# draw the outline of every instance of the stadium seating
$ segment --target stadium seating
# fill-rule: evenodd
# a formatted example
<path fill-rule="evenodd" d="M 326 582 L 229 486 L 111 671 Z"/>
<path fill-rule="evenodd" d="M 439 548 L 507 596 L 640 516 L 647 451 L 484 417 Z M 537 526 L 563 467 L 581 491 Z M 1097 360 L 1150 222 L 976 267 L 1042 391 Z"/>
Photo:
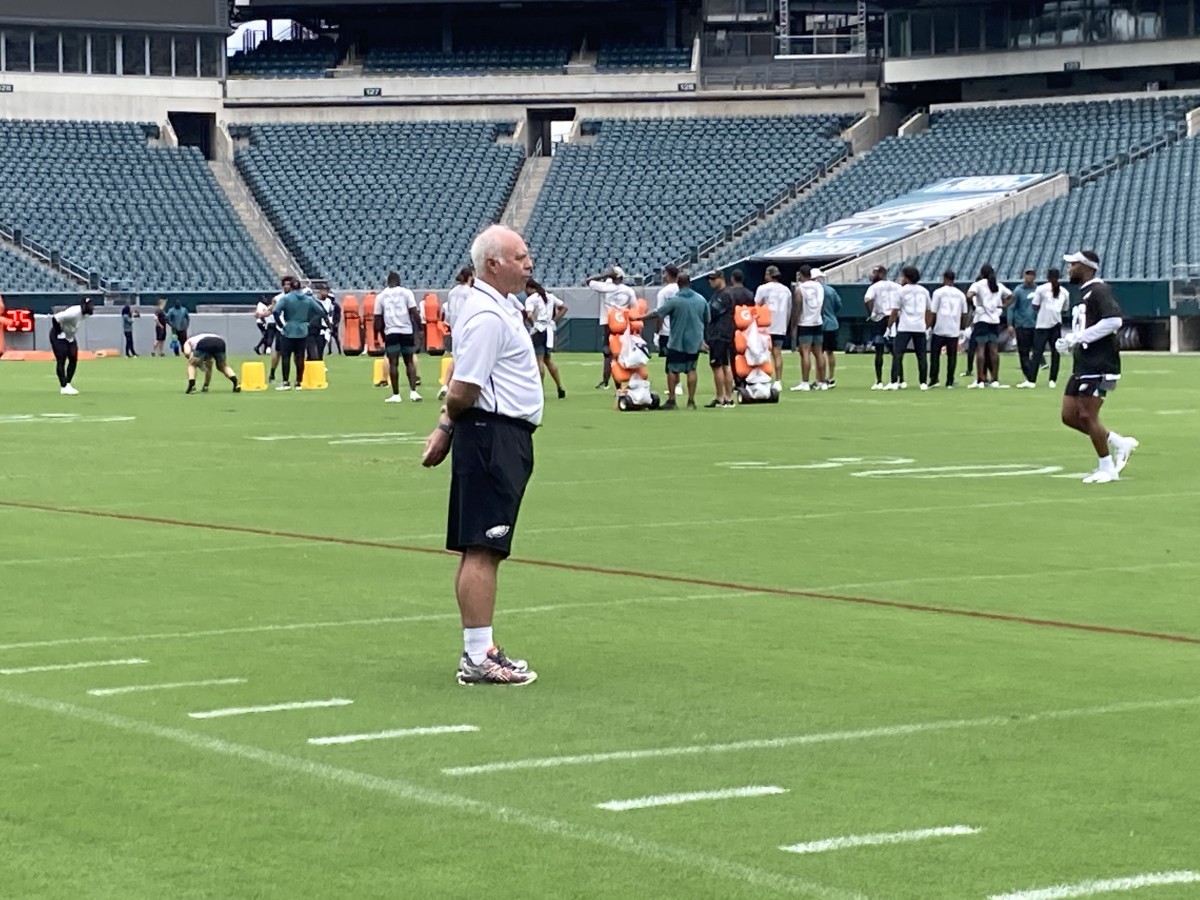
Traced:
<path fill-rule="evenodd" d="M 338 65 L 339 53 L 333 41 L 327 38 L 315 40 L 295 41 L 264 41 L 250 51 L 239 51 L 228 60 L 228 75 L 261 78 L 309 78 L 324 77 L 326 70 Z"/>
<path fill-rule="evenodd" d="M 0 123 L 0 159 L 6 176 L 0 182 L 0 219 L 23 229 L 28 236 L 110 280 L 128 283 L 136 290 L 262 290 L 276 281 L 196 148 L 150 147 L 146 138 L 158 134 L 158 125 L 136 123 L 8 120 Z"/>
<path fill-rule="evenodd" d="M 559 145 L 526 231 L 537 262 L 538 275 L 551 285 L 571 284 L 615 260 L 632 273 L 657 274 L 661 266 L 756 210 L 791 184 L 804 179 L 845 150 L 839 135 L 847 123 L 841 116 L 716 117 L 681 119 L 612 119 L 584 122 L 581 130 L 586 140 Z"/>
<path fill-rule="evenodd" d="M 1188 110 L 1199 102 L 1185 96 L 1156 98 L 957 109 L 933 114 L 929 130 L 912 136 L 888 138 L 772 220 L 721 249 L 716 258 L 723 265 L 766 250 L 803 233 L 944 178 L 973 175 L 1064 172 L 1079 175 L 1165 133 L 1176 133 Z"/>
<path fill-rule="evenodd" d="M 523 47 L 503 46 L 476 46 L 469 49 L 448 52 L 427 48 L 388 47 L 372 49 L 366 56 L 363 69 L 365 73 L 396 74 L 415 76 L 458 76 L 497 73 L 509 74 L 562 72 L 570 58 L 570 48 L 564 44 L 547 43 Z"/>
<path fill-rule="evenodd" d="M 1173 264 L 1200 260 L 1200 139 L 1185 139 L 1098 180 L 1087 183 L 1063 197 L 994 226 L 960 242 L 941 247 L 914 261 L 928 280 L 936 280 L 940 273 L 951 267 L 966 281 L 984 262 L 991 262 L 1001 279 L 1019 280 L 1024 269 L 1034 267 L 1043 278 L 1048 267 L 1066 268 L 1061 261 L 1063 252 L 1081 248 L 1095 248 L 1103 260 L 1102 274 L 1108 279 L 1154 279 L 1171 277 Z"/>
<path fill-rule="evenodd" d="M 386 271 L 395 267 L 407 284 L 426 286 L 450 283 L 455 269 L 466 262 L 470 241 L 479 228 L 500 218 L 524 159 L 523 147 L 498 140 L 513 131 L 514 123 L 452 121 L 399 123 L 256 125 L 248 129 L 251 146 L 238 152 L 236 161 L 254 195 L 308 275 L 327 278 L 339 291 L 381 287 Z"/>
<path fill-rule="evenodd" d="M 640 44 L 622 44 L 604 44 L 598 49 L 596 68 L 600 72 L 639 71 L 673 71 L 690 69 L 692 52 L 690 47 L 670 47 Z"/>
<path fill-rule="evenodd" d="M 38 264 L 23 253 L 6 244 L 0 243 L 0 298 L 7 294 L 48 292 L 53 293 L 77 290 L 76 284 L 68 278 Z"/>

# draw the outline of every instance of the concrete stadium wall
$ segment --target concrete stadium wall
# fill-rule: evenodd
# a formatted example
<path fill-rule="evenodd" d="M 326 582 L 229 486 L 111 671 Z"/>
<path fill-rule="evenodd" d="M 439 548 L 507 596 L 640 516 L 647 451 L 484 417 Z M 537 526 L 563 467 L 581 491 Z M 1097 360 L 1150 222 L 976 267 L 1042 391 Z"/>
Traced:
<path fill-rule="evenodd" d="M 12 92 L 0 93 L 0 118 L 103 121 L 166 122 L 168 112 L 193 112 L 219 114 L 223 105 L 222 84 L 216 80 L 153 77 L 4 73 L 0 79 L 13 86 Z"/>

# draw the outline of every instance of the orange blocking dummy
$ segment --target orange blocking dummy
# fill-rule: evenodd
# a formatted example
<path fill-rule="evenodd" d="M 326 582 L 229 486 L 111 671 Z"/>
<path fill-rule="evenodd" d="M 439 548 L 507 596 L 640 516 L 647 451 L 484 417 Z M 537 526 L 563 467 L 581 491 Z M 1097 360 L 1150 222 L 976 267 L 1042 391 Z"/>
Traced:
<path fill-rule="evenodd" d="M 343 331 L 343 351 L 345 355 L 354 356 L 361 355 L 363 348 L 363 325 L 357 297 L 353 295 L 345 295 L 342 299 Z"/>
<path fill-rule="evenodd" d="M 735 326 L 734 346 L 736 353 L 734 364 L 734 373 L 739 383 L 737 391 L 741 403 L 779 402 L 779 392 L 773 386 L 774 376 L 771 337 L 768 330 L 771 320 L 770 309 L 765 306 L 737 306 L 735 310 Z"/>
<path fill-rule="evenodd" d="M 612 354 L 612 376 L 617 386 L 616 406 L 619 411 L 631 411 L 658 408 L 660 402 L 658 396 L 652 392 L 648 376 L 649 348 L 640 335 L 644 324 L 639 316 L 645 314 L 646 304 L 643 299 L 632 310 L 612 309 L 608 312 L 609 348 Z"/>
<path fill-rule="evenodd" d="M 424 323 L 424 336 L 426 352 L 432 356 L 440 356 L 445 354 L 445 337 L 444 324 L 440 318 L 441 305 L 436 295 L 428 292 L 422 300 L 422 319 Z"/>

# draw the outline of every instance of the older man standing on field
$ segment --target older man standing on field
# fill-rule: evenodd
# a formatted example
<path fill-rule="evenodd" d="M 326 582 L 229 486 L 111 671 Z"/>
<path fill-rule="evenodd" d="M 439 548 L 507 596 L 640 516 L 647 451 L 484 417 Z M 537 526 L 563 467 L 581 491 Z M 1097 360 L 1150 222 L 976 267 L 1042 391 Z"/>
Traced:
<path fill-rule="evenodd" d="M 440 465 L 454 445 L 446 549 L 462 554 L 454 586 L 463 625 L 464 650 L 456 676 L 460 685 L 492 684 L 518 686 L 532 683 L 537 677 L 524 660 L 510 659 L 493 641 L 493 621 L 499 564 L 509 555 L 521 502 L 533 468 L 533 434 L 543 415 L 543 392 L 532 340 L 525 326 L 523 306 L 513 296 L 524 289 L 532 273 L 532 259 L 520 234 L 499 225 L 487 228 L 474 240 L 471 250 L 475 279 L 471 292 L 455 310 L 455 367 L 438 423 L 426 442 L 421 463 L 427 467 Z"/>

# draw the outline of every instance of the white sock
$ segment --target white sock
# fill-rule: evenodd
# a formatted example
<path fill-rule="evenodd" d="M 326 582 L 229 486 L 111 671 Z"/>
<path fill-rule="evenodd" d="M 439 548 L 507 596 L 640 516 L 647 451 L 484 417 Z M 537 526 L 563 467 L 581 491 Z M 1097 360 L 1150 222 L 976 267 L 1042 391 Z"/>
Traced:
<path fill-rule="evenodd" d="M 1115 465 L 1111 456 L 1111 455 L 1099 458 L 1099 469 L 1102 471 L 1106 471 L 1111 472 L 1115 471 Z"/>
<path fill-rule="evenodd" d="M 485 659 L 488 651 L 493 645 L 493 628 L 490 626 L 477 628 L 463 628 L 464 644 L 464 649 L 473 664 L 480 664 Z"/>

